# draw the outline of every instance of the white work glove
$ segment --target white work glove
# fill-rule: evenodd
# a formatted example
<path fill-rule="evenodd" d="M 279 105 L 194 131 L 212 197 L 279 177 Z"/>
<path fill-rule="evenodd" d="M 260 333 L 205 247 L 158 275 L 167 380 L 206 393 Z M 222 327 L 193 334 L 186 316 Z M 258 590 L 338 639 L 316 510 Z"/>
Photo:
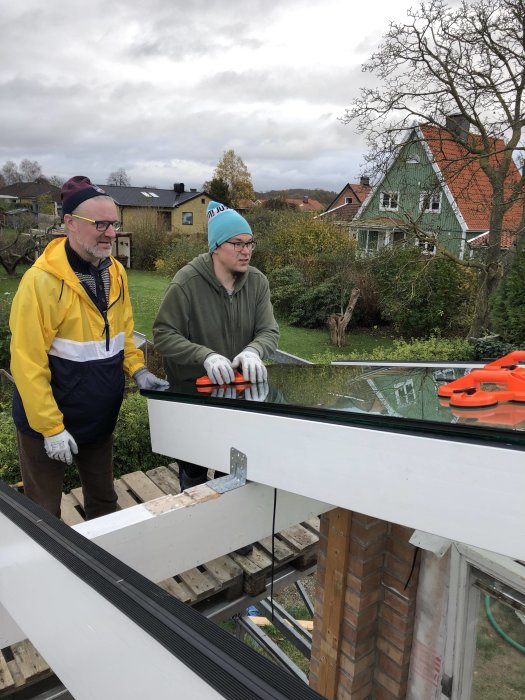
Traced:
<path fill-rule="evenodd" d="M 133 377 L 139 389 L 144 390 L 158 390 L 167 388 L 170 384 L 165 380 L 158 378 L 145 367 L 142 367 L 133 374 Z"/>
<path fill-rule="evenodd" d="M 73 458 L 73 454 L 78 454 L 78 448 L 76 442 L 71 434 L 66 430 L 63 431 L 55 435 L 48 437 L 44 437 L 44 442 L 45 450 L 49 458 L 58 460 L 67 463 L 68 465 L 72 464 Z"/>
<path fill-rule="evenodd" d="M 267 370 L 255 348 L 247 347 L 233 359 L 232 366 L 234 369 L 241 366 L 244 380 L 253 383 L 257 382 L 260 383 L 267 381 Z"/>
<path fill-rule="evenodd" d="M 267 382 L 261 382 L 263 383 L 252 384 L 245 389 L 244 394 L 245 399 L 249 401 L 255 401 L 264 402 L 269 392 L 269 386 Z"/>
<path fill-rule="evenodd" d="M 204 367 L 210 380 L 215 384 L 230 384 L 234 382 L 234 373 L 231 362 L 225 357 L 217 353 L 212 353 L 205 358 Z"/>

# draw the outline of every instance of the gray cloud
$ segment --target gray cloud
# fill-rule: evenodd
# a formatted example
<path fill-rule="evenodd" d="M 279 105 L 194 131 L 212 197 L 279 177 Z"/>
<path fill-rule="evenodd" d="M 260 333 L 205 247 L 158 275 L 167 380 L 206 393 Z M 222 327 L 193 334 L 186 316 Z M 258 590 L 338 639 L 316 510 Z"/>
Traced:
<path fill-rule="evenodd" d="M 134 183 L 167 186 L 178 180 L 197 187 L 209 178 L 223 151 L 233 147 L 249 167 L 257 190 L 300 185 L 338 190 L 358 171 L 364 145 L 351 126 L 343 126 L 338 120 L 365 79 L 352 51 L 374 50 L 378 28 L 371 8 L 358 42 L 348 37 L 348 47 L 319 31 L 312 44 L 299 23 L 307 9 L 300 0 L 278 0 L 272 4 L 258 0 L 193 0 L 182 7 L 168 0 L 150 0 L 146 6 L 122 0 L 91 0 L 89 6 L 58 0 L 42 5 L 39 0 L 23 0 L 3 8 L 0 32 L 0 163 L 27 158 L 39 160 L 45 173 L 66 177 L 82 171 L 102 183 L 116 167 L 125 167 Z M 347 26 L 357 21 L 355 10 L 346 0 L 312 0 L 317 15 Z"/>

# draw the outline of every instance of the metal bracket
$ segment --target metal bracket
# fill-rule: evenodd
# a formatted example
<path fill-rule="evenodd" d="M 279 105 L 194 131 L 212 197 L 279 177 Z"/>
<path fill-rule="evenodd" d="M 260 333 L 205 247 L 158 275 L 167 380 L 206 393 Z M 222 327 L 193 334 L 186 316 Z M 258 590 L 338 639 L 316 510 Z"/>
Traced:
<path fill-rule="evenodd" d="M 207 485 L 218 493 L 224 493 L 242 486 L 246 484 L 247 478 L 247 455 L 232 447 L 230 450 L 230 474 L 207 482 Z"/>

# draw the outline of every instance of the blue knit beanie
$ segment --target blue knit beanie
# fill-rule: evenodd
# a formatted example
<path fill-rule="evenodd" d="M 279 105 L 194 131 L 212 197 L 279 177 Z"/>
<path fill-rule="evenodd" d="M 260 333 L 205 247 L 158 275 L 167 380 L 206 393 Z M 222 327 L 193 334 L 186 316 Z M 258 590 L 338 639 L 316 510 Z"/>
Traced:
<path fill-rule="evenodd" d="M 246 220 L 238 213 L 238 212 L 212 200 L 207 207 L 208 235 L 209 250 L 212 252 L 220 245 L 232 237 L 241 234 L 248 234 L 253 236 L 252 229 Z"/>

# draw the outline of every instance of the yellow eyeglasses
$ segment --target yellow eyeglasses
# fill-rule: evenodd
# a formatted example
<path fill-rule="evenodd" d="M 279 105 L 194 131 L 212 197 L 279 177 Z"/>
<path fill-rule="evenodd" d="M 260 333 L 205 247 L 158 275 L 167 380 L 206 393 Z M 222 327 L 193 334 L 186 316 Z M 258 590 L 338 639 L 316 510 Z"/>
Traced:
<path fill-rule="evenodd" d="M 111 225 L 117 232 L 121 230 L 121 221 L 111 221 L 95 220 L 85 217 L 79 215 L 71 214 L 72 218 L 75 218 L 89 222 L 95 225 L 97 232 L 105 233 Z"/>

